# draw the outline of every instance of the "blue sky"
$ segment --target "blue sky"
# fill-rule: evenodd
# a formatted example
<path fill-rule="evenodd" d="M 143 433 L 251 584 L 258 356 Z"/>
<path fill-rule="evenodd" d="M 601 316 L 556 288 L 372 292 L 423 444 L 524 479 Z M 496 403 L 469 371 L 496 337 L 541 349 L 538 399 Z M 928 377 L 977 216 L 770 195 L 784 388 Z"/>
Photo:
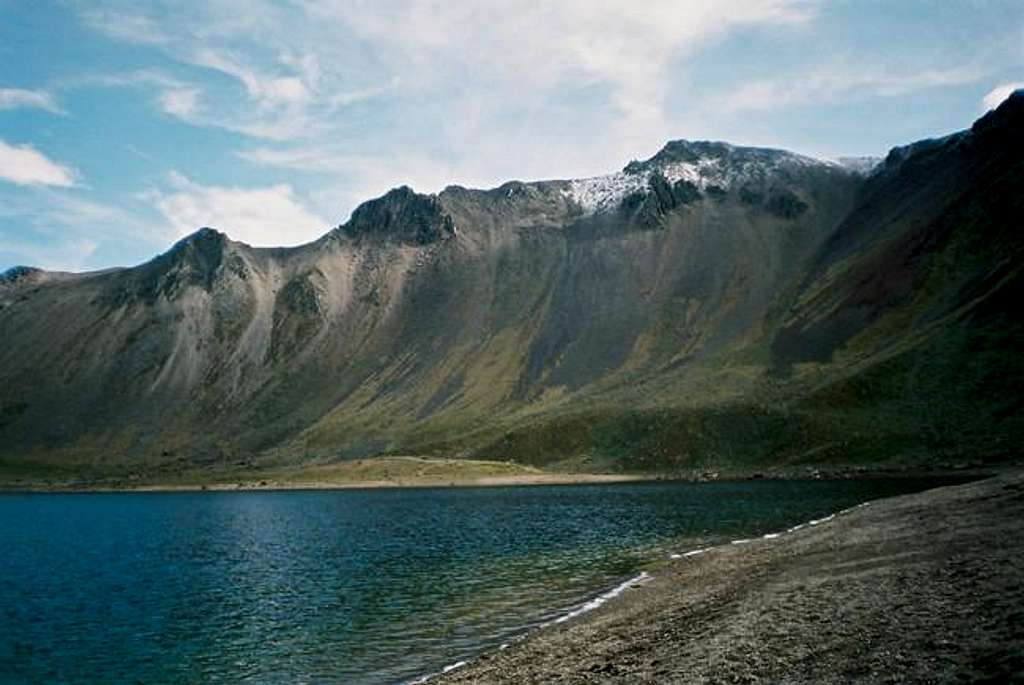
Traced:
<path fill-rule="evenodd" d="M 669 138 L 720 139 L 736 143 L 782 147 L 822 157 L 884 154 L 891 146 L 962 129 L 1024 80 L 1024 3 L 1014 0 L 812 2 L 807 0 L 497 2 L 316 0 L 167 2 L 0 0 L 0 270 L 19 263 L 75 271 L 141 263 L 200 226 L 211 225 L 251 245 L 293 245 L 311 240 L 345 220 L 357 204 L 404 182 L 425 193 L 453 184 L 487 187 L 512 179 L 565 178 L 612 173 L 631 159 L 649 157 Z"/>

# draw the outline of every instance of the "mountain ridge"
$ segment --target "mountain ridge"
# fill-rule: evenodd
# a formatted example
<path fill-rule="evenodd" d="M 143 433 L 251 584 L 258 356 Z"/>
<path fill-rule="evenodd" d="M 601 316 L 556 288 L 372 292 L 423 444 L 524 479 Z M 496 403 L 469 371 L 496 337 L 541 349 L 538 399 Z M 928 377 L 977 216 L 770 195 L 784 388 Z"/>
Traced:
<path fill-rule="evenodd" d="M 591 177 L 524 181 L 512 180 L 491 188 L 475 188 L 458 185 L 449 185 L 437 193 L 421 193 L 407 185 L 396 186 L 380 196 L 362 202 L 353 211 L 348 220 L 307 243 L 290 247 L 276 246 L 253 246 L 232 238 L 228 229 L 205 226 L 181 237 L 167 251 L 172 250 L 210 232 L 221 235 L 233 242 L 258 250 L 287 250 L 301 248 L 314 244 L 344 231 L 354 219 L 365 228 L 367 223 L 364 217 L 373 208 L 401 198 L 414 197 L 425 203 L 456 193 L 508 194 L 525 189 L 549 186 L 560 188 L 567 184 L 611 177 L 619 173 L 637 174 L 643 171 L 662 169 L 666 163 L 727 158 L 731 154 L 745 161 L 760 159 L 763 163 L 778 159 L 799 160 L 804 163 L 844 169 L 853 174 L 866 175 L 861 163 L 846 167 L 837 161 L 810 156 L 779 148 L 736 145 L 723 141 L 673 139 L 668 141 L 649 159 L 629 162 L 619 172 Z M 75 275 L 85 275 L 102 273 L 115 269 L 135 268 L 131 266 L 110 267 L 93 271 L 73 272 L 51 271 L 30 265 L 15 265 L 0 273 L 0 277 L 24 270 Z M 884 160 L 876 157 L 853 157 L 849 160 Z"/>

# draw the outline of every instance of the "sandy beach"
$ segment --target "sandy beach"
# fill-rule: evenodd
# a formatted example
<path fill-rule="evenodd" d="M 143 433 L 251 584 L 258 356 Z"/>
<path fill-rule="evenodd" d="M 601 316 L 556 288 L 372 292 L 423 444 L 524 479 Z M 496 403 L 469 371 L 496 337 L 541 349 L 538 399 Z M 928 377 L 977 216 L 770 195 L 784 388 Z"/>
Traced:
<path fill-rule="evenodd" d="M 1024 473 L 1016 471 L 982 481 L 874 502 L 780 535 L 727 545 L 671 560 L 652 572 L 653 577 L 592 612 L 541 630 L 499 652 L 487 654 L 430 682 L 444 683 L 639 682 L 735 683 L 955 682 L 1024 682 Z"/>

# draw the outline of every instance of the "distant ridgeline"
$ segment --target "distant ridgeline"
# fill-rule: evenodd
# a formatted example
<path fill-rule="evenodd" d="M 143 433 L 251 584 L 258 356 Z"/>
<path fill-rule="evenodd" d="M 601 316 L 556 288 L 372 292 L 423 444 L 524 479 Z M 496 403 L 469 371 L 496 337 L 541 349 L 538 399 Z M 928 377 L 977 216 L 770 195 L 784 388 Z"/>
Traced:
<path fill-rule="evenodd" d="M 395 453 L 476 456 L 563 467 L 659 470 L 710 466 L 874 462 L 943 463 L 1006 459 L 1023 440 L 1024 350 L 1021 219 L 1024 207 L 1024 93 L 1018 92 L 966 131 L 892 150 L 882 162 L 860 158 L 833 164 L 783 151 L 674 140 L 652 158 L 605 177 L 565 181 L 511 182 L 489 191 L 452 187 L 428 197 L 403 186 L 357 208 L 349 221 L 312 243 L 295 248 L 255 249 L 206 227 L 144 265 L 96 273 L 60 274 L 19 267 L 0 275 L 0 469 L 74 468 L 142 473 L 270 458 L 282 463 Z"/>

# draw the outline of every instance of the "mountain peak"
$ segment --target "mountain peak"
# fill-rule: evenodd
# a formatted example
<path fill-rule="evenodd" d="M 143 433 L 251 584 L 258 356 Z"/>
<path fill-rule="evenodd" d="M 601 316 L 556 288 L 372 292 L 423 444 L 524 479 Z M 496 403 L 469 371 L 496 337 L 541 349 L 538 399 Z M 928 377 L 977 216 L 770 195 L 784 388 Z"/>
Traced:
<path fill-rule="evenodd" d="M 656 154 L 647 160 L 630 162 L 623 170 L 624 173 L 641 173 L 655 169 L 664 169 L 679 165 L 743 164 L 755 163 L 760 164 L 772 163 L 781 160 L 798 160 L 803 163 L 827 163 L 781 149 L 737 146 L 723 141 L 694 141 L 680 139 L 667 142 Z"/>
<path fill-rule="evenodd" d="M 695 163 L 704 158 L 714 157 L 719 158 L 728 154 L 734 148 L 730 144 L 720 141 L 691 141 L 684 139 L 679 139 L 667 142 L 657 153 L 647 160 L 643 161 L 634 161 L 625 167 L 625 172 L 639 171 L 650 166 L 661 166 L 675 162 Z"/>
<path fill-rule="evenodd" d="M 224 258 L 230 241 L 226 234 L 210 227 L 203 227 L 182 238 L 167 251 L 147 263 L 134 275 L 141 279 L 140 291 L 152 294 L 159 292 L 172 293 L 178 281 L 199 284 L 209 291 Z"/>
<path fill-rule="evenodd" d="M 228 240 L 228 236 L 224 233 L 216 229 L 209 227 L 201 227 L 192 233 L 187 235 L 179 240 L 172 248 L 172 250 L 179 246 L 183 246 L 191 244 L 212 244 L 217 243 L 222 244 Z"/>
<path fill-rule="evenodd" d="M 339 227 L 340 232 L 354 238 L 375 237 L 416 245 L 426 245 L 455 235 L 455 226 L 452 218 L 444 209 L 437 196 L 417 193 L 408 186 L 404 185 L 389 191 L 383 196 L 363 203 L 354 210 L 348 222 Z"/>

